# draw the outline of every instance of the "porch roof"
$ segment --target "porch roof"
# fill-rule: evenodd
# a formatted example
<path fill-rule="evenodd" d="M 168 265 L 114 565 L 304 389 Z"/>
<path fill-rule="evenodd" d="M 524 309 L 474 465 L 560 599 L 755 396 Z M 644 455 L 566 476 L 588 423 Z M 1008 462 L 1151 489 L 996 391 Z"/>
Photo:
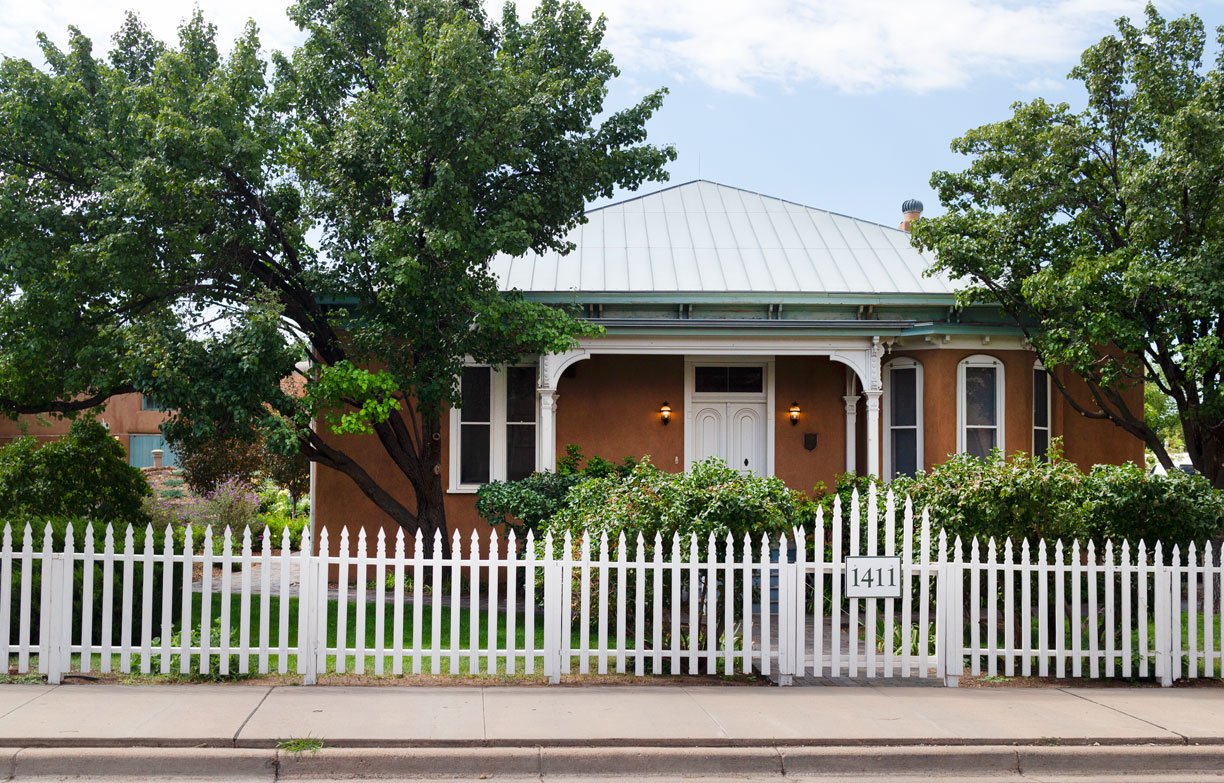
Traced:
<path fill-rule="evenodd" d="M 955 283 L 942 275 L 924 276 L 933 259 L 912 247 L 906 231 L 699 179 L 587 211 L 587 222 L 568 234 L 576 249 L 566 255 L 551 252 L 514 257 L 499 254 L 490 265 L 503 290 L 519 289 L 531 297 L 545 301 L 588 294 L 625 301 L 669 299 L 742 298 L 744 302 L 777 295 L 823 302 L 838 301 L 952 302 Z"/>

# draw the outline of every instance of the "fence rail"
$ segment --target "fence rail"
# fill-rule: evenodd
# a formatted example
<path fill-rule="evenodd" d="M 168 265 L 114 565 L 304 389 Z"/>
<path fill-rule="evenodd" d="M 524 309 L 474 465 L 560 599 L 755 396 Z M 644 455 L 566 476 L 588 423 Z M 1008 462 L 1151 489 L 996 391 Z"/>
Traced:
<path fill-rule="evenodd" d="M 778 536 L 641 538 L 518 536 L 441 540 L 342 532 L 334 546 L 325 529 L 316 548 L 307 533 L 298 549 L 244 532 L 240 535 L 123 529 L 106 528 L 99 545 L 91 527 L 78 548 L 71 527 L 58 545 L 49 526 L 38 545 L 27 525 L 16 547 L 7 525 L 0 540 L 0 659 L 21 674 L 34 668 L 54 682 L 71 673 L 209 674 L 219 676 L 293 672 L 311 684 L 324 674 L 544 675 L 552 681 L 571 673 L 766 675 L 788 684 L 796 677 L 934 677 L 954 686 L 962 675 L 1061 677 L 1157 677 L 1165 686 L 1180 678 L 1217 677 L 1224 666 L 1220 604 L 1224 571 L 1220 549 L 1211 543 L 1185 548 L 1107 543 L 952 540 L 905 499 L 871 494 L 819 514 L 811 529 Z M 846 556 L 897 557 L 900 589 L 892 598 L 847 598 Z"/>

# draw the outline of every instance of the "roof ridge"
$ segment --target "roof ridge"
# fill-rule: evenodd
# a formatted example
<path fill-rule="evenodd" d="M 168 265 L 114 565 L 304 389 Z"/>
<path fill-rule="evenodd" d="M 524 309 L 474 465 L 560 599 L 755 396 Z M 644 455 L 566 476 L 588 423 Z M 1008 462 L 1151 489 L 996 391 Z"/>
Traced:
<path fill-rule="evenodd" d="M 876 226 L 898 233 L 904 233 L 900 228 L 893 226 L 831 210 L 806 204 L 793 200 L 767 194 L 741 187 L 727 184 L 704 178 L 697 178 L 690 180 L 670 185 L 647 193 L 643 193 L 586 210 L 587 213 L 599 211 L 633 202 L 691 185 L 706 183 L 716 187 L 750 194 L 762 198 L 799 207 L 803 209 L 821 212 L 826 214 Z"/>

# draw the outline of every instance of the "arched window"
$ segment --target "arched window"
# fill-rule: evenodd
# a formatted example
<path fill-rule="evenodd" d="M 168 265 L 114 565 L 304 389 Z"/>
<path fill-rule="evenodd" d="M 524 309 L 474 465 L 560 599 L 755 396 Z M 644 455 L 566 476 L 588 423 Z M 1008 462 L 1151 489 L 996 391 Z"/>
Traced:
<path fill-rule="evenodd" d="M 911 476 L 923 468 L 923 369 L 921 363 L 907 357 L 892 359 L 884 367 L 883 401 L 884 455 L 884 479 L 889 480 L 899 476 Z"/>
<path fill-rule="evenodd" d="M 1033 368 L 1033 421 L 1032 452 L 1035 457 L 1047 459 L 1051 436 L 1051 382 L 1047 371 L 1041 362 L 1036 361 Z"/>
<path fill-rule="evenodd" d="M 957 397 L 958 431 L 958 451 L 980 457 L 987 457 L 993 449 L 1004 449 L 1004 365 L 999 359 L 988 355 L 973 355 L 961 361 L 958 367 L 958 393 Z"/>

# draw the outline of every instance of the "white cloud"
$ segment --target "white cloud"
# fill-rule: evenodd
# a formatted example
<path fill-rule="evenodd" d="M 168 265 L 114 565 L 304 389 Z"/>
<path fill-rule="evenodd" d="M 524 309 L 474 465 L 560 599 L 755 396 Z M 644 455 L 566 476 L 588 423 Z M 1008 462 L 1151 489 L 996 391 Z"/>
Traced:
<path fill-rule="evenodd" d="M 92 40 L 95 54 L 105 54 L 111 47 L 111 37 L 121 24 L 126 10 L 136 11 L 157 36 L 164 40 L 174 40 L 179 25 L 198 5 L 208 20 L 217 25 L 219 45 L 225 52 L 240 34 L 248 19 L 254 19 L 260 29 L 264 49 L 289 49 L 299 38 L 299 32 L 286 15 L 288 0 L 273 0 L 269 2 L 243 2 L 239 0 L 89 0 L 0 0 L 0 53 L 29 59 L 41 65 L 42 58 L 36 42 L 36 33 L 45 32 L 58 46 L 65 46 L 68 39 L 67 26 L 74 25 Z"/>
<path fill-rule="evenodd" d="M 1021 74 L 1054 68 L 1057 76 L 1065 74 L 1086 44 L 1112 29 L 1112 21 L 1121 14 L 1141 15 L 1144 0 L 848 0 L 588 0 L 587 7 L 605 12 L 609 18 L 608 45 L 625 68 L 649 67 L 690 75 L 718 89 L 748 93 L 761 84 L 795 85 L 811 81 L 850 93 L 892 88 L 918 92 L 964 86 L 977 75 Z"/>
<path fill-rule="evenodd" d="M 750 92 L 760 85 L 794 86 L 810 82 L 850 92 L 896 89 L 919 92 L 964 86 L 978 75 L 1013 75 L 1020 84 L 1063 75 L 1086 44 L 1110 30 L 1115 16 L 1142 14 L 1142 0 L 784 0 L 587 0 L 588 8 L 606 13 L 609 20 L 607 43 L 628 75 L 645 71 L 663 72 L 670 80 L 696 80 L 725 91 Z M 105 51 L 126 7 L 138 11 L 160 37 L 172 38 L 179 22 L 190 13 L 197 0 L 125 0 L 121 3 L 74 0 L 0 0 L 0 53 L 39 58 L 33 35 L 40 29 L 62 44 L 68 24 L 75 24 L 94 39 L 96 51 Z M 254 3 L 237 0 L 198 0 L 206 16 L 218 24 L 222 43 L 233 40 L 249 17 L 259 23 L 265 48 L 289 48 L 300 36 L 284 14 L 288 0 Z M 522 0 L 523 13 L 534 0 Z M 492 7 L 500 6 L 500 0 L 486 0 Z"/>

